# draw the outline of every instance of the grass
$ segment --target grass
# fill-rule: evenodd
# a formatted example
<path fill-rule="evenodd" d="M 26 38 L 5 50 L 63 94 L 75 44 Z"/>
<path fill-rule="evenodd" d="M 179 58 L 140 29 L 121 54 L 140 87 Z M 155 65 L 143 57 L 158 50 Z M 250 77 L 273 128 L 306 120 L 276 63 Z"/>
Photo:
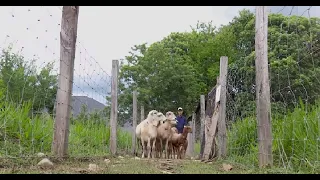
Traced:
<path fill-rule="evenodd" d="M 278 167 L 281 167 L 295 171 L 300 171 L 315 172 L 319 165 L 319 151 L 320 145 L 319 141 L 320 133 L 319 128 L 320 124 L 319 120 L 320 104 L 318 101 L 314 106 L 306 108 L 301 102 L 299 107 L 295 108 L 294 111 L 281 116 L 275 116 L 272 120 L 272 128 L 273 142 L 272 146 L 274 165 Z M 255 167 L 258 163 L 257 129 L 257 122 L 255 118 L 251 117 L 235 122 L 232 126 L 231 130 L 228 131 L 228 136 L 229 158 L 237 162 L 240 162 L 244 164 L 250 164 Z"/>
<path fill-rule="evenodd" d="M 54 119 L 48 114 L 30 116 L 31 104 L 29 103 L 25 103 L 19 106 L 9 103 L 1 104 L 7 108 L 0 112 L 0 146 L 5 148 L 0 148 L 0 157 L 17 157 L 34 155 L 39 152 L 50 154 L 53 134 Z M 71 156 L 85 156 L 94 155 L 96 156 L 108 154 L 109 148 L 110 128 L 105 127 L 105 119 L 98 117 L 101 119 L 80 120 L 74 119 L 70 125 L 69 146 L 69 151 Z M 117 137 L 117 144 L 120 150 L 125 152 L 130 149 L 131 143 L 131 134 L 118 128 Z"/>
<path fill-rule="evenodd" d="M 276 116 L 272 121 L 273 142 L 274 168 L 262 170 L 257 169 L 258 162 L 257 129 L 256 118 L 250 117 L 233 123 L 231 128 L 228 132 L 228 158 L 223 162 L 219 161 L 211 164 L 206 164 L 191 160 L 179 161 L 175 160 L 170 162 L 173 169 L 171 173 L 274 173 L 319 173 L 320 166 L 319 161 L 319 122 L 320 102 L 315 105 L 307 108 L 302 104 L 293 111 L 281 116 Z M 54 122 L 52 117 L 48 114 L 30 116 L 31 104 L 26 102 L 20 105 L 3 102 L 0 105 L 7 107 L 0 112 L 0 146 L 4 148 L 0 148 L 0 171 L 7 173 L 13 167 L 20 167 L 16 171 L 22 173 L 26 172 L 33 173 L 73 173 L 80 169 L 87 173 L 87 170 L 82 170 L 88 166 L 89 161 L 99 164 L 102 168 L 100 173 L 164 173 L 158 162 L 166 164 L 165 160 L 144 160 L 138 161 L 127 157 L 125 161 L 113 158 L 109 166 L 104 165 L 103 159 L 90 159 L 85 162 L 81 160 L 74 160 L 70 159 L 63 162 L 55 162 L 56 166 L 53 170 L 45 171 L 38 169 L 35 165 L 38 159 L 26 160 L 26 156 L 35 156 L 36 153 L 42 152 L 50 156 Z M 105 156 L 109 154 L 109 148 L 110 129 L 105 127 L 105 118 L 97 115 L 91 115 L 74 118 L 70 122 L 69 153 L 70 157 L 82 157 Z M 131 134 L 118 128 L 117 137 L 118 153 L 127 154 L 131 149 Z M 222 163 L 229 163 L 234 166 L 234 170 L 227 172 L 221 169 Z M 15 160 L 10 160 L 14 165 L 6 167 L 6 161 L 12 157 L 20 157 Z M 195 143 L 195 153 L 200 154 L 200 143 Z"/>

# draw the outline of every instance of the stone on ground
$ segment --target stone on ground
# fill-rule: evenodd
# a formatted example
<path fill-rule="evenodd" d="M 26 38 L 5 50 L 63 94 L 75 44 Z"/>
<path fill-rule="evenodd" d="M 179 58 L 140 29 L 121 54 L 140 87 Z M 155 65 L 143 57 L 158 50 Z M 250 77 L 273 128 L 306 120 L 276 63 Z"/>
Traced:
<path fill-rule="evenodd" d="M 37 152 L 37 157 L 44 157 L 46 155 L 44 153 L 40 152 L 38 154 Z"/>
<path fill-rule="evenodd" d="M 53 163 L 47 158 L 45 158 L 41 160 L 37 165 L 41 167 L 42 168 L 52 168 L 53 167 Z"/>
<path fill-rule="evenodd" d="M 105 159 L 104 161 L 107 165 L 108 164 L 111 162 L 109 159 Z"/>
<path fill-rule="evenodd" d="M 89 164 L 89 168 L 87 168 L 91 171 L 97 171 L 98 169 L 98 165 L 94 164 Z"/>

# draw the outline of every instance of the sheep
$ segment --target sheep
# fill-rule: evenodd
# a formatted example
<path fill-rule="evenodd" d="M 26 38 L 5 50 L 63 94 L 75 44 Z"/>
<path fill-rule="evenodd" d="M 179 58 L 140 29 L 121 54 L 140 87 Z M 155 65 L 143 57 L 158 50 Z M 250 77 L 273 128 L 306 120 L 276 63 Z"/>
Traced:
<path fill-rule="evenodd" d="M 143 158 L 146 152 L 148 154 L 148 158 L 152 157 L 151 156 L 151 151 L 153 159 L 155 156 L 155 147 L 157 135 L 157 128 L 161 121 L 165 121 L 166 119 L 166 117 L 160 112 L 158 112 L 156 116 L 156 119 L 152 121 L 146 121 L 140 125 L 140 137 L 143 150 L 142 157 Z M 147 150 L 146 147 L 146 143 L 147 145 Z M 152 142 L 152 147 L 151 145 Z"/>
<path fill-rule="evenodd" d="M 156 120 L 158 111 L 154 110 L 151 110 L 148 114 L 146 119 L 142 121 L 137 125 L 135 130 L 137 141 L 138 149 L 140 144 L 141 148 L 142 148 L 141 140 L 140 135 L 141 137 L 141 126 L 147 122 L 151 122 L 150 123 L 155 120 Z M 143 149 L 142 150 L 143 152 Z"/>
<path fill-rule="evenodd" d="M 177 133 L 178 133 L 178 129 L 175 127 L 173 127 L 171 128 L 172 132 Z"/>
<path fill-rule="evenodd" d="M 158 132 L 156 145 L 157 147 L 157 152 L 158 156 L 162 157 L 163 143 L 165 143 L 164 148 L 165 146 L 165 158 L 168 158 L 168 146 L 169 140 L 171 137 L 172 136 L 171 127 L 176 125 L 177 123 L 176 117 L 173 112 L 169 111 L 166 114 L 166 120 L 161 122 L 157 129 L 157 134 Z"/>
<path fill-rule="evenodd" d="M 172 145 L 170 149 L 171 152 L 169 153 L 173 153 L 173 157 L 177 151 L 177 158 L 181 158 L 181 153 L 185 153 L 183 152 L 182 152 L 185 146 L 185 143 L 187 143 L 187 137 L 188 133 L 192 133 L 192 128 L 189 126 L 184 126 L 184 128 L 182 134 L 174 133 L 172 135 L 170 140 L 170 144 Z M 174 132 L 174 129 L 171 129 L 172 132 Z"/>
<path fill-rule="evenodd" d="M 181 155 L 181 157 L 184 158 L 185 156 L 188 145 L 188 139 L 185 139 L 185 141 L 181 147 L 180 145 L 180 150 L 179 148 Z"/>

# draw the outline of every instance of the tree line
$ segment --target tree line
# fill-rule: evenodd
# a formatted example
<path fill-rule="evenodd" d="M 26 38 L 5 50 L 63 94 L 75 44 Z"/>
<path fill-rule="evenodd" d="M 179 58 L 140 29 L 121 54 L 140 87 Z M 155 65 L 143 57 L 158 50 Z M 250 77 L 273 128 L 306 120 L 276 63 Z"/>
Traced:
<path fill-rule="evenodd" d="M 130 119 L 132 112 L 132 90 L 137 90 L 139 94 L 138 99 L 139 103 L 145 106 L 146 110 L 156 109 L 162 111 L 174 110 L 181 105 L 190 116 L 197 104 L 200 94 L 207 94 L 216 83 L 216 78 L 219 74 L 219 60 L 221 56 L 228 56 L 229 60 L 228 71 L 228 102 L 227 111 L 232 113 L 238 118 L 245 117 L 255 112 L 255 65 L 254 61 L 255 55 L 255 15 L 248 10 L 244 9 L 228 24 L 217 28 L 211 23 L 198 22 L 195 27 L 191 27 L 191 32 L 174 32 L 161 40 L 149 45 L 145 44 L 135 45 L 124 59 L 121 59 L 119 81 L 119 109 L 120 121 Z M 318 44 L 320 29 L 319 18 L 309 18 L 297 16 L 285 16 L 281 14 L 269 14 L 268 27 L 268 55 L 270 68 L 272 112 L 280 114 L 297 106 L 300 100 L 304 102 L 313 103 L 319 96 L 320 77 Z M 236 120 L 231 118 L 229 113 L 229 120 Z"/>

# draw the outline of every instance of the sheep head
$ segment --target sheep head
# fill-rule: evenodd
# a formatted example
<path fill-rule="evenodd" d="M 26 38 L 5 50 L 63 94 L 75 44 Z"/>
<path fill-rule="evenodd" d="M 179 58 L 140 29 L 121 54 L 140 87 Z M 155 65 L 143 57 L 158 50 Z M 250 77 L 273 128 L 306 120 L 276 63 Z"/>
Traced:
<path fill-rule="evenodd" d="M 176 118 L 176 117 L 174 113 L 170 111 L 169 110 L 166 114 L 166 119 L 171 120 L 175 120 Z"/>
<path fill-rule="evenodd" d="M 166 114 L 166 120 L 167 120 L 171 123 L 169 124 L 176 125 L 177 123 L 176 117 L 174 113 L 170 111 L 169 110 Z"/>
<path fill-rule="evenodd" d="M 183 132 L 187 131 L 185 132 L 189 133 L 192 133 L 192 129 L 191 126 L 184 126 Z"/>
<path fill-rule="evenodd" d="M 153 121 L 157 119 L 157 115 L 158 111 L 154 110 L 152 110 L 148 113 L 147 118 L 148 120 Z"/>

